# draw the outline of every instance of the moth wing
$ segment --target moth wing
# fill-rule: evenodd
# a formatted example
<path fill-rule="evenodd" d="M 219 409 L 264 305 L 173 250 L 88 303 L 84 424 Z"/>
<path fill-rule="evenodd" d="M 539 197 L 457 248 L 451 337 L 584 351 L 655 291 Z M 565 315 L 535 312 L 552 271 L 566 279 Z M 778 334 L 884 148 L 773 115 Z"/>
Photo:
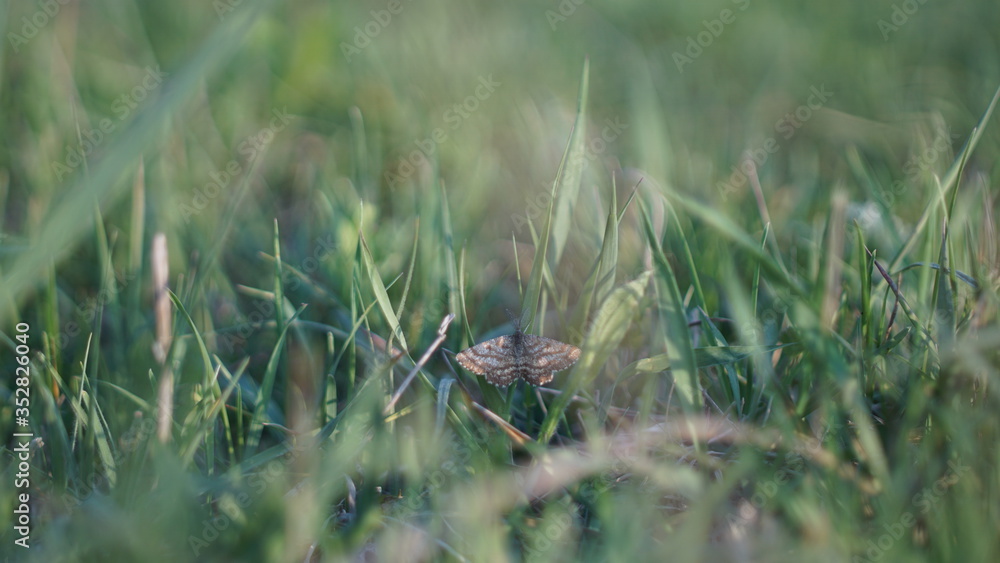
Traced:
<path fill-rule="evenodd" d="M 513 345 L 513 341 L 510 334 L 482 342 L 463 351 L 456 355 L 456 359 L 462 367 L 478 375 L 483 375 L 489 383 L 501 387 L 506 387 L 520 376 L 520 367 L 516 361 Z"/>
<path fill-rule="evenodd" d="M 578 347 L 545 337 L 535 336 L 526 342 L 527 349 L 525 357 L 529 364 L 525 368 L 525 379 L 533 385 L 540 386 L 552 381 L 555 372 L 564 370 L 572 366 L 579 358 L 581 351 Z"/>
<path fill-rule="evenodd" d="M 581 351 L 578 347 L 545 337 L 537 336 L 528 343 L 529 352 L 525 356 L 531 359 L 531 368 L 555 371 L 566 370 L 578 361 Z"/>

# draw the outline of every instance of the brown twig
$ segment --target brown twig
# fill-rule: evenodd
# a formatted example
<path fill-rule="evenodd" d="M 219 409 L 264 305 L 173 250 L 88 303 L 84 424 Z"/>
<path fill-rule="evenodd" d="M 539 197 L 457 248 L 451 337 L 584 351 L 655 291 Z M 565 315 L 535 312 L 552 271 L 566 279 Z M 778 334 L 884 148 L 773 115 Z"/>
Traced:
<path fill-rule="evenodd" d="M 413 367 L 385 407 L 383 414 L 387 416 L 391 413 L 401 396 L 437 348 L 439 347 L 446 337 L 448 327 L 455 317 L 454 313 L 449 313 L 442 321 L 439 328 L 437 337 Z"/>

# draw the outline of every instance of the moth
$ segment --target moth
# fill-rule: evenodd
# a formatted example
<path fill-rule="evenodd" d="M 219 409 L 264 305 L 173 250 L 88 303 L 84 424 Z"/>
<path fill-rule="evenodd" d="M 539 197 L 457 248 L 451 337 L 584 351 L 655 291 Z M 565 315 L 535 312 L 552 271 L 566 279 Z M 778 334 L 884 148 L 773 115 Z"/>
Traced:
<path fill-rule="evenodd" d="M 464 368 L 478 375 L 483 375 L 488 382 L 498 387 L 505 387 L 520 378 L 535 386 L 541 386 L 553 380 L 554 373 L 569 368 L 579 359 L 581 351 L 578 347 L 552 339 L 522 332 L 519 326 L 515 326 L 515 333 L 485 341 L 464 350 L 456 355 L 457 362 Z"/>

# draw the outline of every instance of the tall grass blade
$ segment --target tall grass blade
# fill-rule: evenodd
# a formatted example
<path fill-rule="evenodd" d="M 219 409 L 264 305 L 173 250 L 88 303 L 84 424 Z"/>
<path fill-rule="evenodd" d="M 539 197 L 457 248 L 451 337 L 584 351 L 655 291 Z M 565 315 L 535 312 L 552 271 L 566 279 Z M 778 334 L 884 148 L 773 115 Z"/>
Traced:
<path fill-rule="evenodd" d="M 583 331 L 593 303 L 602 303 L 613 288 L 618 260 L 618 233 L 619 219 L 617 213 L 617 197 L 614 189 L 611 189 L 611 204 L 607 218 L 600 252 L 597 257 L 595 265 L 585 283 L 570 325 L 575 330 Z"/>
<path fill-rule="evenodd" d="M 570 231 L 569 221 L 572 206 L 575 202 L 585 162 L 583 157 L 584 143 L 583 121 L 585 117 L 586 89 L 589 81 L 589 61 L 585 61 L 577 117 L 578 122 L 570 136 L 557 177 L 552 186 L 550 199 L 541 233 L 535 239 L 536 243 L 535 254 L 522 306 L 520 321 L 523 329 L 528 332 L 533 325 L 540 301 L 543 279 L 548 270 L 547 255 L 550 242 L 555 236 L 560 254 Z M 554 231 L 554 208 L 557 201 L 565 218 L 558 226 L 559 231 Z M 562 194 L 560 190 L 570 190 L 569 194 Z M 557 252 L 555 263 L 559 256 Z"/>
<path fill-rule="evenodd" d="M 643 298 L 652 273 L 648 271 L 643 273 L 637 278 L 615 289 L 601 305 L 581 346 L 582 350 L 580 358 L 567 379 L 567 383 L 559 397 L 553 402 L 541 426 L 538 443 L 546 443 L 551 439 L 564 412 L 572 398 L 579 389 L 588 387 L 597 377 L 605 364 L 618 347 L 639 311 L 639 306 Z"/>
<path fill-rule="evenodd" d="M 697 367 L 684 306 L 674 273 L 664 254 L 645 207 L 640 205 L 647 242 L 652 249 L 657 276 L 655 278 L 668 358 L 673 369 L 673 375 L 681 400 L 682 408 L 689 413 L 701 412 L 702 406 L 702 396 Z"/>
<path fill-rule="evenodd" d="M 577 112 L 569 142 L 557 178 L 557 185 L 553 192 L 553 201 L 558 196 L 552 233 L 552 247 L 553 257 L 552 264 L 559 264 L 571 229 L 573 210 L 577 201 L 586 161 L 586 112 L 589 84 L 589 57 L 584 60 L 577 106 Z"/>
<path fill-rule="evenodd" d="M 941 181 L 941 192 L 945 194 L 955 186 L 965 162 L 977 145 L 981 137 L 985 127 L 1000 100 L 1000 87 L 998 87 L 990 103 L 964 145 L 958 156 L 945 174 Z M 890 263 L 889 271 L 894 271 L 899 268 L 904 257 L 908 255 L 919 240 L 929 221 L 932 211 L 936 206 L 936 198 L 929 203 L 904 244 Z"/>
<path fill-rule="evenodd" d="M 394 311 L 386 289 L 379 274 L 372 255 L 363 234 L 359 234 L 361 249 L 364 265 L 370 281 L 370 285 L 378 303 L 380 309 L 390 329 L 404 351 L 408 351 L 409 349 L 399 321 Z"/>
<path fill-rule="evenodd" d="M 270 356 L 255 403 L 255 408 L 251 419 L 246 442 L 246 455 L 250 456 L 256 453 L 261 437 L 265 421 L 270 418 L 267 413 L 271 403 L 272 394 L 280 360 L 284 350 L 284 344 L 289 328 L 305 309 L 305 304 L 298 309 L 285 326 L 281 327 L 281 331 Z"/>

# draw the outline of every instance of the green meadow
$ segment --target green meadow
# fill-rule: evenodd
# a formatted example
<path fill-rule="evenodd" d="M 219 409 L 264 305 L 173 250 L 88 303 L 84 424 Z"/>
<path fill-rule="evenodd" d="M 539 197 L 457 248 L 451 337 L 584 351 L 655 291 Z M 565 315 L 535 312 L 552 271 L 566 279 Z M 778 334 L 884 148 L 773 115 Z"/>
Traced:
<path fill-rule="evenodd" d="M 0 198 L 0 557 L 12 561 L 992 561 L 1000 557 L 1000 118 L 1000 3 L 977 0 L 663 3 L 639 0 L 464 3 L 432 0 L 132 2 L 43 0 L 2 3 Z M 517 328 L 581 348 L 576 363 L 539 388 L 521 380 L 501 389 L 457 364 L 456 353 Z"/>

